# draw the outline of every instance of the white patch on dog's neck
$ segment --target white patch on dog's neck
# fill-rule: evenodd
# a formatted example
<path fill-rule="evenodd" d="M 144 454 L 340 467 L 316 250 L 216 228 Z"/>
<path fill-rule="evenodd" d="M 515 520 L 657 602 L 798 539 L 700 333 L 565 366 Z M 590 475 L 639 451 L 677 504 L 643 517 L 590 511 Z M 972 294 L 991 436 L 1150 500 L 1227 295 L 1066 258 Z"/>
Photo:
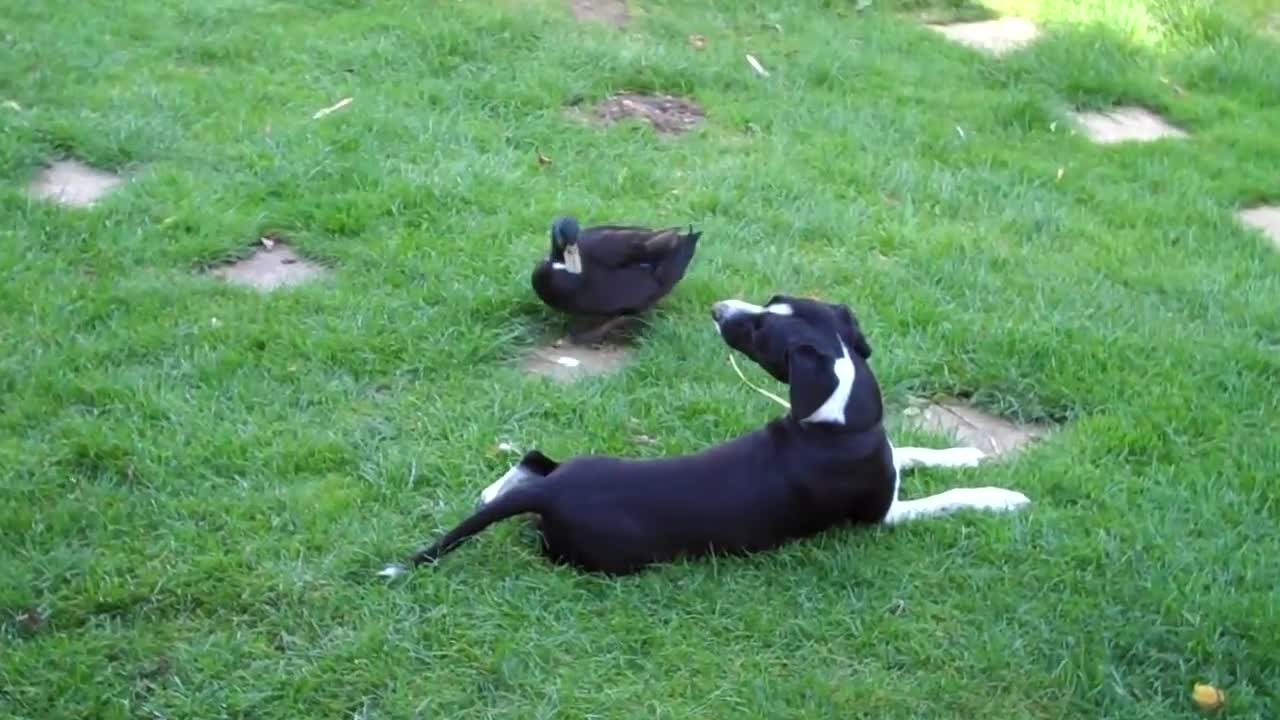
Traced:
<path fill-rule="evenodd" d="M 835 360 L 833 367 L 833 371 L 837 378 L 837 387 L 829 398 L 813 413 L 800 422 L 817 423 L 829 423 L 843 425 L 845 421 L 845 409 L 852 391 L 856 374 L 856 370 L 846 346 L 841 339 L 842 357 Z"/>

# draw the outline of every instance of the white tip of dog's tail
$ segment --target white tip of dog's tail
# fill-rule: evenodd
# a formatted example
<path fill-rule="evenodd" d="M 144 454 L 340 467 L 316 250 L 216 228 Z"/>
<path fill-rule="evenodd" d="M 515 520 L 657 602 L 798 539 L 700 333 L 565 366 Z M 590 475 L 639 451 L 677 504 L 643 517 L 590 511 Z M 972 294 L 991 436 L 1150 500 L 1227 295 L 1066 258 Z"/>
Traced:
<path fill-rule="evenodd" d="M 378 574 L 379 577 L 389 578 L 390 579 L 395 578 L 406 573 L 407 569 L 402 565 L 394 563 L 389 563 Z"/>

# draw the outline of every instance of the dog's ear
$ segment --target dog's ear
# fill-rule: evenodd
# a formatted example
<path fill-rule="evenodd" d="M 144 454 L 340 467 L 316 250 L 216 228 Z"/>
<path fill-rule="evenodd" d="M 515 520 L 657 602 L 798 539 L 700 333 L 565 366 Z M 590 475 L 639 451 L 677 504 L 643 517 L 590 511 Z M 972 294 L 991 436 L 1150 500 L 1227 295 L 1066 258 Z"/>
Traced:
<path fill-rule="evenodd" d="M 848 306 L 842 304 L 837 306 L 837 313 L 845 326 L 845 330 L 851 338 L 853 351 L 865 360 L 871 358 L 872 350 L 855 317 Z"/>
<path fill-rule="evenodd" d="M 788 380 L 791 415 L 798 420 L 803 420 L 813 415 L 832 395 L 836 390 L 839 382 L 834 369 L 836 358 L 822 351 L 812 344 L 805 343 L 792 346 L 788 351 Z"/>

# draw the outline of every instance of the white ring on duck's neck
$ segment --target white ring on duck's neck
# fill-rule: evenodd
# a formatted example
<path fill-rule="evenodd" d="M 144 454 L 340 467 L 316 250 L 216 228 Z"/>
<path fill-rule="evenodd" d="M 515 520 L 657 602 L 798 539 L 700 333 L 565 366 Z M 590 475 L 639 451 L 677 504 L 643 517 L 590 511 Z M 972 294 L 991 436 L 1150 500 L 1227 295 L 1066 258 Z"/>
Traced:
<path fill-rule="evenodd" d="M 581 274 L 583 270 L 579 249 L 576 244 L 565 247 L 564 255 L 565 257 L 564 269 L 571 274 Z"/>

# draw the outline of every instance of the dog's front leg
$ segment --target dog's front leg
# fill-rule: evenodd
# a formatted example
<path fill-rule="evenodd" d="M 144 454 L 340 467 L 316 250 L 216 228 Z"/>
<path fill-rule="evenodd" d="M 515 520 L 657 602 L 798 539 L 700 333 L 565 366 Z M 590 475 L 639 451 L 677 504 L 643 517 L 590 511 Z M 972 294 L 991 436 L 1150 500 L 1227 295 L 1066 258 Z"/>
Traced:
<path fill-rule="evenodd" d="M 918 466 L 931 467 L 975 467 L 987 456 L 982 450 L 972 447 L 958 447 L 939 449 L 916 447 L 893 447 L 893 463 L 898 472 Z"/>
<path fill-rule="evenodd" d="M 896 500 L 882 521 L 886 524 L 896 524 L 909 520 L 947 515 L 960 510 L 970 509 L 1003 512 L 1013 511 L 1030 503 L 1026 495 L 1016 491 L 993 487 L 982 487 L 978 488 L 956 488 L 934 495 L 913 500 Z"/>

